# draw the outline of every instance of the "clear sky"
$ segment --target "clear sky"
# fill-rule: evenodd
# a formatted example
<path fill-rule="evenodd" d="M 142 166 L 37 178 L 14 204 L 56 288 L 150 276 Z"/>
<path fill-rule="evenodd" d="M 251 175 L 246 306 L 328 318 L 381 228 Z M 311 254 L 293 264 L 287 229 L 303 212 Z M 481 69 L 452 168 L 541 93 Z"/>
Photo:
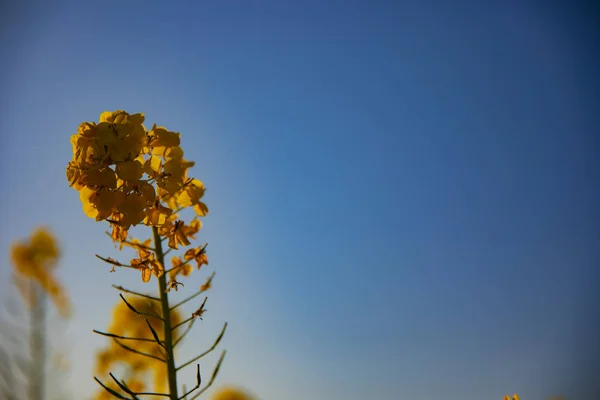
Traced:
<path fill-rule="evenodd" d="M 107 226 L 84 217 L 77 192 L 68 187 L 64 170 L 71 157 L 69 138 L 83 121 L 97 120 L 102 111 L 119 109 L 145 113 L 148 127 L 154 122 L 180 132 L 186 156 L 197 162 L 192 174 L 204 182 L 210 211 L 198 240 L 208 242 L 209 267 L 217 272 L 204 321 L 187 342 L 183 359 L 207 347 L 225 320 L 231 324 L 222 345 L 229 351 L 218 382 L 243 384 L 265 400 L 347 399 L 494 400 L 517 391 L 523 400 L 538 400 L 555 393 L 577 400 L 600 399 L 600 385 L 594 372 L 600 370 L 600 229 L 599 156 L 600 99 L 598 10 L 579 2 L 475 1 L 122 1 L 4 2 L 1 19 L 0 98 L 2 212 L 0 287 L 4 294 L 8 283 L 8 245 L 40 224 L 49 225 L 60 238 L 64 254 L 61 275 L 75 304 L 76 315 L 62 339 L 71 357 L 73 398 L 85 399 L 97 388 L 91 377 L 94 350 L 107 342 L 91 331 L 106 328 L 117 297 L 112 282 L 145 291 L 137 273 L 110 270 L 93 255 L 119 256 L 104 232 Z M 205 277 L 197 272 L 176 299 L 194 291 Z M 201 366 L 207 376 L 218 353 Z M 192 384 L 194 370 L 182 376 Z"/>

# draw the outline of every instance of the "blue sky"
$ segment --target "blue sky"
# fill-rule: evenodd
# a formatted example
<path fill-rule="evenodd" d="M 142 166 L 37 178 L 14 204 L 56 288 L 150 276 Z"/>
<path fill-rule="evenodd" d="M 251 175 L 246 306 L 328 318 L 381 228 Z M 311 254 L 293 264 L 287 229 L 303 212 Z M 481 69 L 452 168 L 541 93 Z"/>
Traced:
<path fill-rule="evenodd" d="M 11 241 L 26 236 L 38 224 L 48 225 L 59 235 L 64 253 L 61 275 L 75 303 L 76 315 L 62 339 L 70 354 L 72 369 L 70 384 L 75 399 L 86 398 L 96 389 L 91 374 L 94 350 L 107 342 L 90 331 L 105 328 L 118 297 L 110 285 L 116 283 L 146 291 L 137 274 L 122 271 L 112 274 L 93 254 L 118 256 L 102 225 L 84 217 L 77 193 L 68 187 L 64 170 L 71 156 L 69 137 L 83 121 L 97 120 L 102 111 L 119 109 L 145 113 L 147 120 L 180 132 L 186 156 L 197 162 L 193 173 L 208 187 L 205 198 L 210 210 L 199 239 L 208 242 L 209 268 L 218 271 L 205 320 L 185 346 L 182 360 L 207 347 L 225 320 L 231 323 L 223 344 L 229 351 L 218 382 L 244 385 L 265 400 L 348 399 L 482 400 L 517 392 L 523 400 L 535 400 L 562 393 L 571 399 L 590 400 L 600 397 L 600 388 L 591 371 L 600 369 L 598 271 L 600 257 L 598 132 L 600 112 L 597 10 L 570 2 L 542 3 L 521 1 L 464 2 L 302 1 L 54 2 L 11 4 L 2 17 L 0 75 L 2 211 L 1 251 L 6 254 Z M 205 276 L 193 274 L 179 298 L 194 291 Z M 1 291 L 7 290 L 8 267 L 0 268 Z M 202 366 L 207 375 L 216 354 Z M 192 383 L 194 370 L 181 377 Z"/>

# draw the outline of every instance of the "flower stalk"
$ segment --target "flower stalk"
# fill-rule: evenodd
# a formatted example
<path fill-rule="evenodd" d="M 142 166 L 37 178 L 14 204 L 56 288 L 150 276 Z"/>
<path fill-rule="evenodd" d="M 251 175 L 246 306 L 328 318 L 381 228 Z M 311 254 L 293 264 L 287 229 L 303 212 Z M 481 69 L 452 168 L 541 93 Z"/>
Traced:
<path fill-rule="evenodd" d="M 171 400 L 178 400 L 177 387 L 177 373 L 174 360 L 173 341 L 170 310 L 167 287 L 166 274 L 163 274 L 158 278 L 162 315 L 164 322 L 164 347 L 167 353 L 167 374 L 170 397 Z M 156 227 L 152 227 L 154 241 L 156 254 L 156 259 L 164 266 L 164 256 L 162 248 L 162 244 L 160 236 Z"/>
<path fill-rule="evenodd" d="M 44 391 L 46 350 L 45 341 L 46 298 L 35 281 L 30 282 L 30 289 L 35 295 L 35 302 L 30 313 L 30 341 L 31 361 L 29 365 L 29 400 L 42 400 Z"/>

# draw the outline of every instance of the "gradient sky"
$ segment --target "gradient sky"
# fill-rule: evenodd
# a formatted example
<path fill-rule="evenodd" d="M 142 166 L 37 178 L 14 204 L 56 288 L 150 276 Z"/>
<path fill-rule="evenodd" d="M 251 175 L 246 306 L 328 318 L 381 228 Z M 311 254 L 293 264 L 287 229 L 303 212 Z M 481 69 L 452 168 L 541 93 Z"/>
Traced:
<path fill-rule="evenodd" d="M 218 271 L 205 317 L 180 354 L 183 360 L 208 346 L 225 320 L 231 323 L 222 345 L 229 351 L 218 382 L 244 385 L 265 400 L 345 399 L 494 400 L 517 391 L 523 400 L 540 400 L 551 394 L 564 394 L 575 400 L 600 399 L 600 385 L 592 370 L 600 371 L 600 298 L 599 157 L 600 98 L 598 10 L 571 2 L 501 1 L 398 1 L 217 1 L 21 2 L 3 6 L 0 41 L 2 224 L 0 250 L 6 255 L 11 241 L 27 236 L 36 225 L 46 224 L 59 236 L 64 254 L 61 275 L 75 305 L 76 315 L 61 341 L 69 350 L 73 399 L 86 399 L 97 387 L 91 377 L 94 351 L 107 341 L 91 331 L 106 328 L 118 296 L 111 283 L 148 291 L 137 274 L 127 270 L 114 273 L 93 255 L 120 256 L 104 233 L 107 226 L 84 216 L 77 192 L 68 187 L 64 170 L 71 157 L 69 138 L 83 121 L 96 121 L 102 111 L 119 109 L 145 113 L 148 127 L 154 122 L 182 133 L 182 147 L 196 165 L 192 173 L 207 185 L 205 200 L 211 210 L 198 239 L 208 241 L 209 269 Z M 193 292 L 206 276 L 197 272 L 175 298 Z M 0 268 L 0 288 L 5 294 L 10 270 Z M 207 376 L 217 354 L 201 365 Z M 181 377 L 192 384 L 194 370 Z"/>

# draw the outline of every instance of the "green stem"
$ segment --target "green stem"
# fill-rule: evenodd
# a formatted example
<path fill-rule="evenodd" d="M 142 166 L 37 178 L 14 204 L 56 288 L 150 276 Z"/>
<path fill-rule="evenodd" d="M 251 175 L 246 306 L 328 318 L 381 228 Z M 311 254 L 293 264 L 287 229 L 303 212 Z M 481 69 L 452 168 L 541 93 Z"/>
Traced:
<path fill-rule="evenodd" d="M 166 273 L 164 273 L 158 278 L 159 284 L 159 291 L 162 311 L 164 331 L 164 347 L 168 356 L 166 361 L 167 365 L 169 392 L 171 400 L 178 400 L 177 383 L 177 373 L 174 360 L 173 341 L 170 311 L 167 289 Z M 162 248 L 162 242 L 157 227 L 152 227 L 154 240 L 156 257 L 159 262 L 164 266 L 164 254 Z"/>

